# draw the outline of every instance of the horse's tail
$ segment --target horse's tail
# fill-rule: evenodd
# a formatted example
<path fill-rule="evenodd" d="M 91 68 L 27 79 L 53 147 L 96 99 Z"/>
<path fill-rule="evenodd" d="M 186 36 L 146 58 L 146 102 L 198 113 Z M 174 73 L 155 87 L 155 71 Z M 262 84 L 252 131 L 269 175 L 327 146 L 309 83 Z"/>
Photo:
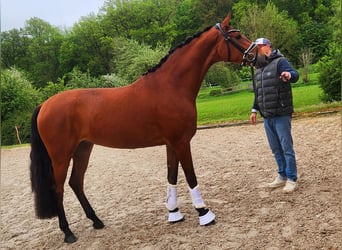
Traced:
<path fill-rule="evenodd" d="M 55 183 L 54 182 L 53 172 L 51 160 L 49 156 L 46 148 L 41 138 L 38 130 L 37 121 L 38 116 L 41 106 L 38 106 L 34 111 L 32 116 L 31 125 L 31 135 L 30 139 L 31 143 L 31 150 L 30 157 L 31 161 L 30 166 L 30 174 L 32 190 L 34 192 L 36 213 L 37 217 L 42 219 L 57 216 L 57 197 L 56 192 L 54 188 Z"/>

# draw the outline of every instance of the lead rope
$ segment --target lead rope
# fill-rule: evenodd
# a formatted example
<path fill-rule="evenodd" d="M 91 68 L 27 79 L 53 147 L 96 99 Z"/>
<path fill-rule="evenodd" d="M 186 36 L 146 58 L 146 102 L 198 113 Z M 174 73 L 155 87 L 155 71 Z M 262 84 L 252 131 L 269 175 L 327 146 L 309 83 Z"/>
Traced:
<path fill-rule="evenodd" d="M 251 75 L 253 87 L 254 96 L 254 100 L 255 102 L 257 97 L 256 88 L 256 84 L 254 74 L 254 67 L 251 63 L 250 67 L 251 71 Z"/>
<path fill-rule="evenodd" d="M 251 70 L 251 75 L 253 87 L 253 90 L 255 90 L 256 85 L 254 75 L 254 68 L 251 64 L 250 68 Z"/>

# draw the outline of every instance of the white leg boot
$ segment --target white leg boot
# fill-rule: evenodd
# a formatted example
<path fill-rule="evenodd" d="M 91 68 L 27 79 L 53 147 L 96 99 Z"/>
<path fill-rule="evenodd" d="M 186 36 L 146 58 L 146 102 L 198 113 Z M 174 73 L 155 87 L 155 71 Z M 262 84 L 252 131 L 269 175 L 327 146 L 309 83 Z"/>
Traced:
<path fill-rule="evenodd" d="M 191 199 L 192 197 L 192 202 L 194 206 L 199 213 L 199 223 L 202 227 L 202 225 L 207 225 L 215 223 L 215 214 L 208 209 L 205 204 L 201 196 L 201 194 L 198 186 L 194 187 L 196 188 L 190 189 Z"/>
<path fill-rule="evenodd" d="M 177 187 L 178 186 L 169 184 L 167 188 L 167 193 L 166 206 L 169 211 L 168 220 L 170 223 L 174 223 L 185 220 L 184 219 L 184 217 L 178 208 L 177 193 Z"/>

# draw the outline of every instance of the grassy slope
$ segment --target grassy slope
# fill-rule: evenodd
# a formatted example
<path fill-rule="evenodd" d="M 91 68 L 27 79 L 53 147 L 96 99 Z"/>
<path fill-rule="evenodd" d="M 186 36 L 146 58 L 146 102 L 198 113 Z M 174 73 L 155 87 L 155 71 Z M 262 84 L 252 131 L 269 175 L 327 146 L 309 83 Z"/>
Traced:
<path fill-rule="evenodd" d="M 197 101 L 198 119 L 198 125 L 237 121 L 244 121 L 249 119 L 250 112 L 254 98 L 253 92 L 248 91 L 244 91 L 216 97 L 210 96 L 209 94 L 212 88 L 205 88 L 200 91 Z M 296 114 L 300 115 L 301 113 L 314 112 L 336 107 L 340 107 L 340 102 L 329 104 L 323 104 L 320 99 L 320 96 L 322 92 L 318 85 L 307 85 L 309 86 L 294 87 L 293 92 L 294 106 Z"/>

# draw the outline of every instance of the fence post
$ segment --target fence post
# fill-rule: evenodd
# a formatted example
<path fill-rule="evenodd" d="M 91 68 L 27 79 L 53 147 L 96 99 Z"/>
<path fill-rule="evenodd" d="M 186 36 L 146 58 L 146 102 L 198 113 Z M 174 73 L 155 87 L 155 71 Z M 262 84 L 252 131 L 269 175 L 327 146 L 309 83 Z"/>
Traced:
<path fill-rule="evenodd" d="M 21 142 L 19 134 L 19 127 L 17 126 L 15 126 L 16 134 L 18 141 L 19 144 L 21 144 Z"/>

